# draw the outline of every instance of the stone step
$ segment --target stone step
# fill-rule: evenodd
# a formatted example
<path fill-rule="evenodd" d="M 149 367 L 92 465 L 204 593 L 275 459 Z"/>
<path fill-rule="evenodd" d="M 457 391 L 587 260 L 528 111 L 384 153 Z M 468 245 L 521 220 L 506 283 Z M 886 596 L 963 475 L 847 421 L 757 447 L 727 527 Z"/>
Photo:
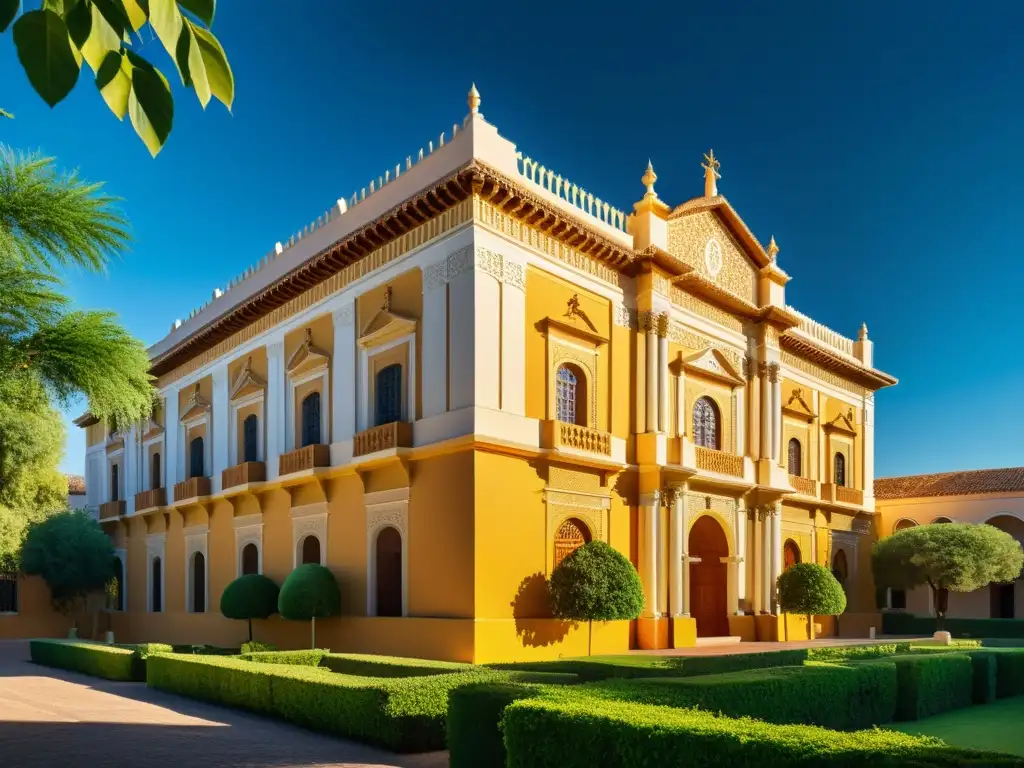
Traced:
<path fill-rule="evenodd" d="M 698 637 L 696 640 L 696 646 L 714 646 L 740 644 L 742 638 L 738 636 L 721 636 L 719 637 Z"/>

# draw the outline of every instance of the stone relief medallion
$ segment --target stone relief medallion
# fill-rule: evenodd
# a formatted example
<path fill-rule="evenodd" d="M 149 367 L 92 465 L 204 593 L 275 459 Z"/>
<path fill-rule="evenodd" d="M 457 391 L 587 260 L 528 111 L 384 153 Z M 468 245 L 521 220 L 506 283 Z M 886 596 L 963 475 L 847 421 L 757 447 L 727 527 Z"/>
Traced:
<path fill-rule="evenodd" d="M 721 244 L 713 237 L 707 241 L 704 251 L 704 259 L 707 270 L 712 279 L 716 278 L 721 270 L 723 263 Z"/>

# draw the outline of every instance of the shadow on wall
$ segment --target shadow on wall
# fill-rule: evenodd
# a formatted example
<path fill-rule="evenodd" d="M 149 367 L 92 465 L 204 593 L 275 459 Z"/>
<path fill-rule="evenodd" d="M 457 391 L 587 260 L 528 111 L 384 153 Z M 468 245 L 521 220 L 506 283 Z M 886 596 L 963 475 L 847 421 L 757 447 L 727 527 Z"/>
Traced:
<path fill-rule="evenodd" d="M 517 635 L 526 647 L 543 647 L 562 641 L 575 625 L 571 622 L 554 619 L 551 610 L 551 601 L 548 582 L 542 574 L 538 572 L 523 579 L 511 604 Z"/>

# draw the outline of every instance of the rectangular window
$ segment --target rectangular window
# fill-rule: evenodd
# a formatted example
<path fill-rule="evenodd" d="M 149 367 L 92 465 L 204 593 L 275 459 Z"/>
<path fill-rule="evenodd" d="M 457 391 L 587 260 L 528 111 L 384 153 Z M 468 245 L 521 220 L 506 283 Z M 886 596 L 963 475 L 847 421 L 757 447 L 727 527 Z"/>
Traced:
<path fill-rule="evenodd" d="M 0 572 L 0 613 L 18 613 L 18 574 L 9 572 Z"/>
<path fill-rule="evenodd" d="M 906 591 L 902 589 L 891 589 L 891 608 L 895 610 L 905 610 L 907 604 Z"/>

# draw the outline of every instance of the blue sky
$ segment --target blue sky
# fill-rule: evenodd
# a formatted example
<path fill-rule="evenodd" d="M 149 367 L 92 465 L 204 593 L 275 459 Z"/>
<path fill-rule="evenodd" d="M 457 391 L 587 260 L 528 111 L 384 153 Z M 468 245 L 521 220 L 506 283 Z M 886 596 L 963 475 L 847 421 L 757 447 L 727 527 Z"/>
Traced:
<path fill-rule="evenodd" d="M 132 222 L 135 247 L 103 277 L 68 275 L 75 299 L 85 307 L 112 308 L 147 345 L 167 334 L 168 326 L 287 236 L 461 120 L 470 81 L 479 84 L 484 115 L 523 151 L 618 207 L 628 210 L 643 192 L 639 179 L 650 156 L 659 175 L 658 192 L 672 205 L 702 192 L 700 154 L 712 146 L 722 163 L 720 188 L 763 242 L 773 233 L 781 247 L 780 263 L 791 275 L 788 302 L 849 337 L 867 320 L 878 365 L 901 379 L 877 398 L 877 475 L 1024 464 L 1024 411 L 1018 405 L 1024 371 L 1019 312 L 1024 267 L 1018 237 L 1024 170 L 1024 48 L 1019 43 L 1024 7 L 968 13 L 963 3 L 841 3 L 582 4 L 526 1 L 504 7 L 463 1 L 386 5 L 303 2 L 303 14 L 264 0 L 244 4 L 222 3 L 214 27 L 231 60 L 238 86 L 232 114 L 215 102 L 203 113 L 192 92 L 177 88 L 174 129 L 166 149 L 153 161 L 132 131 L 109 114 L 85 71 L 74 94 L 52 111 L 29 89 L 7 34 L 0 46 L 0 104 L 18 119 L 0 122 L 0 143 L 40 150 L 91 179 L 106 180 Z M 64 469 L 82 471 L 84 438 L 71 424 Z M 142 48 L 172 78 L 174 69 L 155 40 Z"/>

